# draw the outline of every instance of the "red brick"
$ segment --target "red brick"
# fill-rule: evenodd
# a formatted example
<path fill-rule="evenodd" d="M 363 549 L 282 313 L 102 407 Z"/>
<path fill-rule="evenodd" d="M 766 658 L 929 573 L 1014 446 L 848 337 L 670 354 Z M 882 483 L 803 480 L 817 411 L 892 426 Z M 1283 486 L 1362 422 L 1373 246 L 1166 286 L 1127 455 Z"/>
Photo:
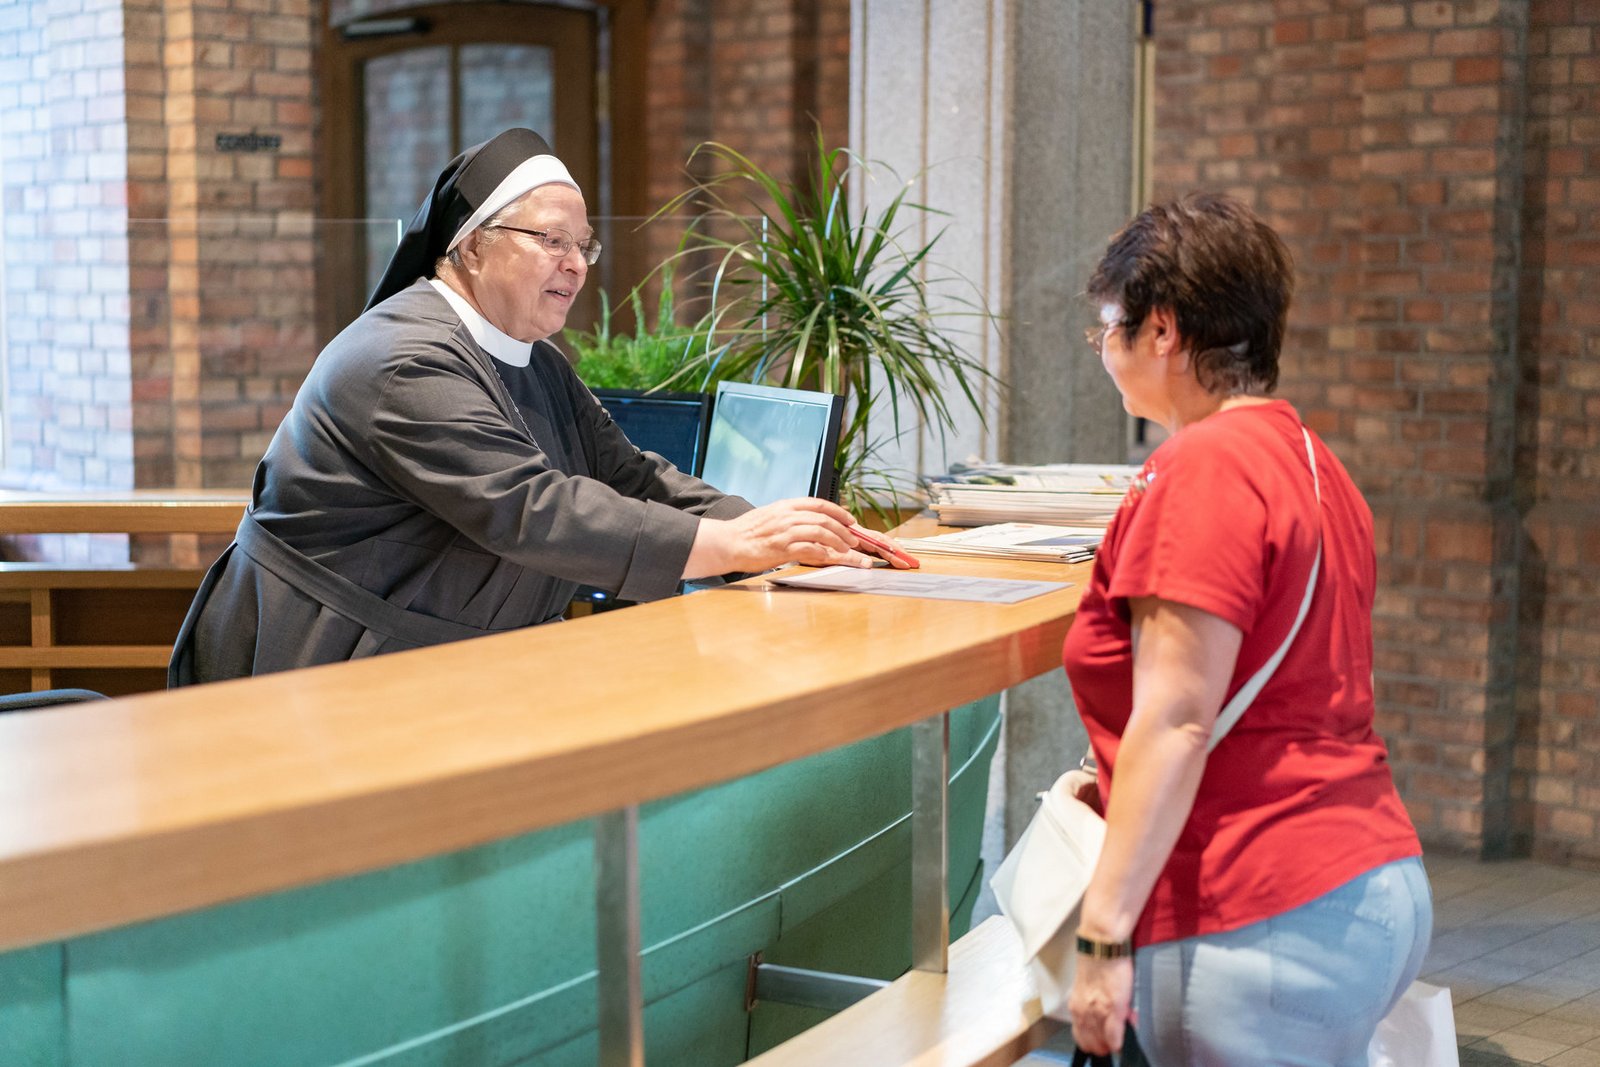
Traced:
<path fill-rule="evenodd" d="M 1481 478 L 1487 471 L 1487 458 L 1480 454 L 1468 453 L 1456 448 L 1446 449 L 1424 449 L 1421 455 L 1421 466 L 1423 470 L 1433 473 L 1456 475 L 1466 477 Z"/>
<path fill-rule="evenodd" d="M 1407 65 L 1407 83 L 1415 87 L 1429 88 L 1452 84 L 1454 74 L 1452 62 L 1447 59 L 1417 60 Z"/>
<path fill-rule="evenodd" d="M 1372 63 L 1363 71 L 1364 88 L 1368 92 L 1402 89 L 1408 82 L 1409 65 L 1405 62 Z"/>
<path fill-rule="evenodd" d="M 1443 316 L 1441 302 L 1435 299 L 1419 299 L 1406 300 L 1404 311 L 1404 318 L 1406 322 L 1426 323 L 1439 322 Z"/>
<path fill-rule="evenodd" d="M 1430 94 L 1429 109 L 1432 113 L 1444 115 L 1474 112 L 1492 112 L 1497 110 L 1499 105 L 1499 89 L 1491 87 L 1471 87 L 1437 90 Z"/>
<path fill-rule="evenodd" d="M 1501 79 L 1503 61 L 1495 56 L 1474 56 L 1456 59 L 1453 66 L 1453 78 L 1456 84 L 1463 85 L 1496 83 Z"/>
<path fill-rule="evenodd" d="M 1455 24 L 1455 4 L 1444 0 L 1428 0 L 1428 2 L 1411 4 L 1411 22 L 1418 27 L 1434 28 L 1447 27 Z"/>
<path fill-rule="evenodd" d="M 1415 59 L 1427 56 L 1432 52 L 1433 34 L 1415 31 L 1369 34 L 1366 44 L 1366 54 L 1368 61 L 1398 59 Z"/>
<path fill-rule="evenodd" d="M 1365 29 L 1370 34 L 1376 31 L 1394 30 L 1404 27 L 1408 24 L 1407 4 L 1399 3 L 1368 3 L 1363 5 L 1362 11 Z"/>
<path fill-rule="evenodd" d="M 1493 148 L 1439 148 L 1431 153 L 1431 170 L 1436 173 L 1449 174 L 1492 174 L 1495 169 L 1496 158 Z"/>
<path fill-rule="evenodd" d="M 1302 44 L 1310 41 L 1312 32 L 1310 19 L 1292 19 L 1278 22 L 1273 28 L 1273 43 L 1280 46 Z"/>
<path fill-rule="evenodd" d="M 1443 56 L 1497 56 L 1506 51 L 1507 32 L 1496 28 L 1443 30 L 1433 35 L 1431 54 Z"/>

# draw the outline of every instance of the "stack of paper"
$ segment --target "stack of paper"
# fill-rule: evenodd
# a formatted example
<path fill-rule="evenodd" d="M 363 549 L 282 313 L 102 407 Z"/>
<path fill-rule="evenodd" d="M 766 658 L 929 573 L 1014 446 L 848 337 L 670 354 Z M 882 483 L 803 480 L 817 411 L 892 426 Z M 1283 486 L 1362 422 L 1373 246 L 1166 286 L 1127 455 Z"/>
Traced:
<path fill-rule="evenodd" d="M 955 469 L 951 475 L 928 481 L 929 500 L 943 525 L 968 526 L 1014 522 L 1103 527 L 1109 523 L 1139 468 L 1133 466 L 1070 464 L 1031 466 L 988 464 Z"/>
<path fill-rule="evenodd" d="M 903 538 L 898 541 L 905 549 L 915 555 L 954 554 L 1068 563 L 1085 562 L 1092 559 L 1103 537 L 1104 529 L 1093 527 L 1048 525 L 1015 522 L 984 526 L 952 533 L 922 538 Z"/>

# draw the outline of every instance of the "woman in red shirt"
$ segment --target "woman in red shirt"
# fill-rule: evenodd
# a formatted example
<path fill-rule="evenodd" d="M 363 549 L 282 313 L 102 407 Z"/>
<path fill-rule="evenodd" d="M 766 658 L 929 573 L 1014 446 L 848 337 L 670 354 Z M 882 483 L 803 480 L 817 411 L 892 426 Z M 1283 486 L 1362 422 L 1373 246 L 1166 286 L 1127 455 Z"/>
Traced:
<path fill-rule="evenodd" d="M 1090 338 L 1131 413 L 1161 423 L 1172 436 L 1151 456 L 1110 527 L 1064 649 L 1064 663 L 1098 763 L 1097 793 L 1108 819 L 1105 848 L 1083 901 L 1077 975 L 1070 1003 L 1078 1046 L 1095 1053 L 1119 1048 L 1130 1013 L 1154 1067 L 1243 1067 L 1252 1063 L 1358 1067 L 1378 1021 L 1419 971 L 1431 931 L 1431 903 L 1416 835 L 1392 782 L 1385 745 L 1373 730 L 1371 614 L 1376 571 L 1371 513 L 1346 471 L 1286 402 L 1271 399 L 1292 288 L 1292 265 L 1280 238 L 1245 206 L 1225 196 L 1199 195 L 1146 210 L 1115 237 L 1088 286 L 1102 323 Z M 1287 641 L 1310 584 L 1311 598 L 1302 624 L 1267 683 L 1213 752 L 1206 751 L 1219 710 Z"/>

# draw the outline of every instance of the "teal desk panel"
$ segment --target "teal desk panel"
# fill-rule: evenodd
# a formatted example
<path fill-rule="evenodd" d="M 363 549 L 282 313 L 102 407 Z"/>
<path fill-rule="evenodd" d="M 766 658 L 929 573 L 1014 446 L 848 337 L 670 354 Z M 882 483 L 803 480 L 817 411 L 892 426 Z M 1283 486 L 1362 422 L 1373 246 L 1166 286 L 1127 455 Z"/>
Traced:
<path fill-rule="evenodd" d="M 426 1067 L 593 1064 L 595 1060 L 593 859 L 590 825 L 578 823 L 385 870 L 0 956 L 0 1063 L 47 1067 L 322 1067 Z M 890 978 L 909 967 L 909 731 L 898 731 L 725 784 L 650 804 L 641 811 L 640 850 L 647 1044 L 651 1066 L 733 1064 L 817 1020 L 817 1013 L 772 1005 L 743 1010 L 747 957 L 758 950 L 774 962 Z M 963 931 L 978 890 L 978 853 L 990 760 L 999 734 L 998 697 L 952 713 L 951 878 L 954 935 Z"/>
<path fill-rule="evenodd" d="M 0 1065 L 7 1067 L 60 1067 L 64 1062 L 65 1029 L 63 992 L 64 988 L 65 945 L 53 943 L 0 955 Z"/>

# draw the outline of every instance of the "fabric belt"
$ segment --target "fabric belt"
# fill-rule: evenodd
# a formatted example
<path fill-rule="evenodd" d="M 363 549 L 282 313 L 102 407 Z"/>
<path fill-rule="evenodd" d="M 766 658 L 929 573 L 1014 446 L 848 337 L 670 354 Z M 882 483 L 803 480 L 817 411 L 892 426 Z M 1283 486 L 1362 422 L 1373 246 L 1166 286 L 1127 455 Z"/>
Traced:
<path fill-rule="evenodd" d="M 236 544 L 250 559 L 308 597 L 372 631 L 413 646 L 427 646 L 507 631 L 503 629 L 484 629 L 409 610 L 392 603 L 361 587 L 296 551 L 268 531 L 247 511 L 236 533 Z"/>

